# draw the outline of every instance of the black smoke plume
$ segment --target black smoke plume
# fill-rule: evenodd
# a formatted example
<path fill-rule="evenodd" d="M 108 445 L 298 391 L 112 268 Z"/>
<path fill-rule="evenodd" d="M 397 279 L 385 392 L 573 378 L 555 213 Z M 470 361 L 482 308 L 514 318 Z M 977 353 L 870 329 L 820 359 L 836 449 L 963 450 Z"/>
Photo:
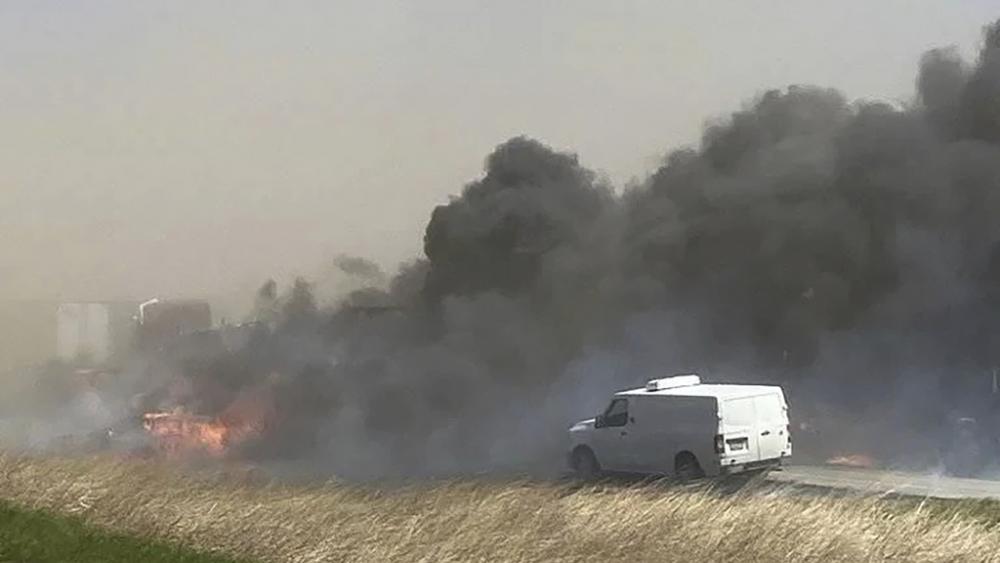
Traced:
<path fill-rule="evenodd" d="M 979 58 L 970 65 L 948 49 L 930 51 L 921 59 L 914 100 L 903 107 L 875 101 L 850 101 L 836 90 L 802 85 L 768 92 L 727 118 L 707 127 L 698 147 L 673 151 L 643 184 L 620 195 L 571 155 L 525 137 L 508 140 L 486 158 L 484 175 L 431 214 L 424 238 L 425 257 L 405 267 L 390 283 L 356 292 L 334 307 L 318 303 L 301 279 L 283 296 L 271 282 L 260 290 L 257 309 L 267 328 L 248 347 L 216 366 L 233 388 L 270 378 L 285 423 L 257 448 L 258 456 L 304 456 L 346 475 L 441 473 L 552 464 L 558 459 L 565 425 L 596 412 L 611 390 L 684 369 L 731 380 L 778 380 L 797 397 L 822 400 L 868 413 L 881 412 L 898 424 L 932 423 L 953 408 L 968 408 L 987 385 L 982 375 L 1000 363 L 997 297 L 1000 277 L 1000 22 L 987 28 Z M 378 278 L 381 273 L 366 261 L 340 260 L 344 270 Z"/>

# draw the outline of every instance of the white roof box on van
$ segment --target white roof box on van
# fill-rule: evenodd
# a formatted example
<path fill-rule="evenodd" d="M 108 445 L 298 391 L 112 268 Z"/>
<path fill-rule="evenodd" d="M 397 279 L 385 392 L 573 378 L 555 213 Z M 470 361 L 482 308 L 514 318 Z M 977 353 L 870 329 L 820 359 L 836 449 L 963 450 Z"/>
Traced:
<path fill-rule="evenodd" d="M 674 388 L 699 385 L 701 383 L 699 375 L 681 375 L 676 376 L 649 380 L 646 385 L 646 391 L 650 392 Z"/>

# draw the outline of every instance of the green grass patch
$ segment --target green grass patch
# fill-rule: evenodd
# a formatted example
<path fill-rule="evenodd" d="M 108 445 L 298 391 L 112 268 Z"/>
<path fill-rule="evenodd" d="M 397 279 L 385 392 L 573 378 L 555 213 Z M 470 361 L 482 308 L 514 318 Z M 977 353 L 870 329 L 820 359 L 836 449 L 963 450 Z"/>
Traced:
<path fill-rule="evenodd" d="M 199 552 L 162 542 L 124 535 L 105 532 L 87 525 L 80 518 L 59 516 L 43 512 L 25 510 L 0 501 L 0 563 L 174 563 L 237 563 L 241 560 Z"/>

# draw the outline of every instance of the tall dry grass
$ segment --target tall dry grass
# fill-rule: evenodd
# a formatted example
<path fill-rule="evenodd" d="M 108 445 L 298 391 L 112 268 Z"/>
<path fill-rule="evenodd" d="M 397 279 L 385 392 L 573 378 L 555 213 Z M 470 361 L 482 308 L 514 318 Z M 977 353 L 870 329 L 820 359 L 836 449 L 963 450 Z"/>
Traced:
<path fill-rule="evenodd" d="M 874 498 L 803 497 L 772 491 L 727 495 L 659 487 L 573 487 L 539 483 L 451 482 L 387 489 L 332 484 L 309 487 L 241 484 L 231 479 L 182 477 L 166 466 L 94 459 L 68 460 L 0 456 L 0 496 L 25 506 L 81 514 L 97 525 L 275 562 L 358 561 L 452 562 L 492 561 L 1000 561 L 1000 531 L 960 512 L 943 516 L 918 508 L 901 512 Z"/>

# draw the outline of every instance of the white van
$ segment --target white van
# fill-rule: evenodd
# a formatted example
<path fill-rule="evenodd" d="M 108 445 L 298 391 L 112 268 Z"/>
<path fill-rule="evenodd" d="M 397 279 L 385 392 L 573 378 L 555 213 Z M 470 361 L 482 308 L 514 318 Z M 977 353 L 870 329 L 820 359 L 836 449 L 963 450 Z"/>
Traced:
<path fill-rule="evenodd" d="M 570 466 L 579 476 L 587 478 L 606 471 L 665 475 L 685 479 L 775 469 L 791 454 L 791 439 L 786 402 L 780 386 L 724 384 L 702 384 L 697 374 L 650 380 L 645 387 L 616 393 L 603 413 L 594 418 L 579 422 L 570 429 Z"/>

